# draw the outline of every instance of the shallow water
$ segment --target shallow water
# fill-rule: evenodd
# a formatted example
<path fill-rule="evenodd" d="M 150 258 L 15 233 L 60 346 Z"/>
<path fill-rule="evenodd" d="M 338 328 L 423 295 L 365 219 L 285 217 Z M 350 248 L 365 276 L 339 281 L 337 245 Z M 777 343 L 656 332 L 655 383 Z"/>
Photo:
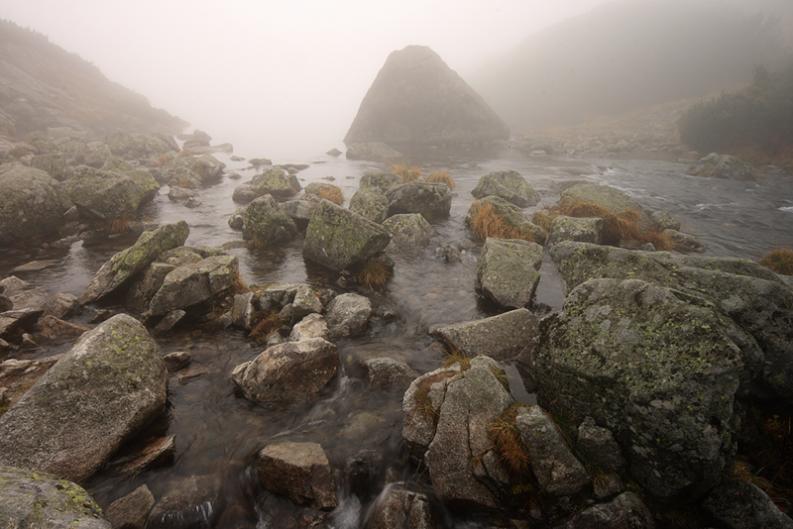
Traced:
<path fill-rule="evenodd" d="M 472 199 L 470 193 L 480 176 L 492 170 L 515 169 L 522 173 L 544 198 L 540 206 L 555 204 L 562 181 L 583 180 L 603 182 L 623 189 L 651 208 L 666 209 L 683 222 L 683 230 L 693 234 L 706 244 L 708 254 L 756 258 L 775 246 L 793 246 L 793 179 L 777 178 L 754 184 L 685 176 L 685 165 L 666 162 L 634 161 L 531 159 L 507 157 L 474 165 L 455 167 L 450 170 L 457 184 L 450 219 L 435 225 L 435 238 L 425 254 L 411 259 L 397 259 L 395 274 L 385 293 L 371 295 L 376 305 L 396 312 L 395 319 L 374 326 L 364 338 L 338 342 L 344 372 L 322 400 L 310 406 L 276 409 L 256 405 L 236 396 L 229 376 L 234 366 L 255 356 L 261 351 L 240 332 L 180 331 L 158 340 L 164 353 L 182 350 L 192 353 L 191 371 L 200 375 L 185 381 L 171 378 L 168 416 L 147 430 L 142 437 L 167 434 L 176 436 L 176 460 L 172 466 L 148 471 L 131 479 L 117 477 L 110 468 L 91 479 L 88 487 L 103 505 L 145 482 L 157 497 L 170 488 L 178 476 L 211 475 L 221 480 L 225 511 L 218 527 L 289 527 L 290 516 L 300 515 L 285 502 L 259 494 L 248 467 L 254 453 L 272 439 L 309 440 L 322 443 L 336 469 L 343 468 L 345 460 L 363 448 L 381 452 L 393 478 L 411 481 L 417 478 L 414 467 L 406 462 L 400 451 L 401 395 L 369 391 L 361 378 L 360 361 L 377 356 L 389 356 L 405 360 L 420 373 L 436 368 L 442 356 L 426 333 L 433 324 L 477 319 L 488 312 L 477 300 L 473 289 L 478 246 L 468 238 L 463 221 Z M 232 189 L 254 175 L 244 162 L 235 163 L 221 157 L 229 170 L 242 174 L 242 180 L 225 179 L 221 184 L 199 192 L 202 205 L 192 210 L 168 200 L 166 187 L 145 211 L 143 220 L 160 223 L 186 219 L 191 229 L 188 244 L 217 246 L 241 240 L 241 235 L 228 227 L 227 218 L 238 208 L 231 200 Z M 43 252 L 35 258 L 57 258 L 57 266 L 21 277 L 49 290 L 81 293 L 100 264 L 131 241 L 120 242 L 97 248 L 75 243 L 66 251 Z M 328 285 L 328 276 L 307 268 L 301 256 L 302 241 L 298 240 L 276 251 L 254 252 L 239 246 L 228 251 L 239 257 L 242 275 L 248 283 L 301 282 Z M 378 166 L 322 156 L 298 176 L 303 185 L 332 176 L 349 201 L 363 172 Z M 364 498 L 342 494 L 342 504 L 332 518 L 336 529 L 356 528 L 379 489 Z M 563 301 L 563 287 L 550 262 L 545 262 L 537 301 L 557 310 Z M 433 249 L 441 243 L 460 242 L 466 249 L 460 263 L 447 264 L 434 257 Z M 0 255 L 0 277 L 34 256 Z M 510 378 L 514 395 L 521 401 L 531 400 L 516 375 Z"/>

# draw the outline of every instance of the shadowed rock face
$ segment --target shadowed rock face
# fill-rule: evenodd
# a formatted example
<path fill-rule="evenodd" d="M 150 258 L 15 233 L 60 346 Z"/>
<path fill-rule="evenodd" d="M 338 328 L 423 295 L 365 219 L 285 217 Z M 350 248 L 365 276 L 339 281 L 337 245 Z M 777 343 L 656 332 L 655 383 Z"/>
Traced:
<path fill-rule="evenodd" d="M 409 46 L 401 50 L 392 52 L 365 97 L 345 140 L 348 146 L 365 143 L 382 142 L 404 153 L 415 151 L 420 146 L 444 147 L 453 150 L 464 150 L 510 137 L 506 126 L 479 95 L 431 49 L 421 46 Z"/>

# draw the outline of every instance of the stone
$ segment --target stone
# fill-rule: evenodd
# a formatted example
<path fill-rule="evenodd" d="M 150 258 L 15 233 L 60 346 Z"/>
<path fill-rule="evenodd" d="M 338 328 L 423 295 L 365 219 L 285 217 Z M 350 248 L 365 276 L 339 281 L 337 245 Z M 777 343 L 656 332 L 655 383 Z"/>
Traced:
<path fill-rule="evenodd" d="M 424 453 L 435 435 L 435 420 L 439 412 L 448 384 L 460 371 L 459 364 L 448 367 L 440 368 L 422 375 L 414 380 L 403 395 L 402 408 L 404 416 L 402 434 L 402 438 L 413 451 L 423 457 Z"/>
<path fill-rule="evenodd" d="M 244 239 L 249 241 L 259 248 L 269 248 L 294 239 L 298 233 L 297 226 L 271 195 L 263 195 L 251 202 L 243 213 L 243 225 L 242 230 Z"/>
<path fill-rule="evenodd" d="M 171 186 L 168 193 L 168 198 L 172 201 L 177 202 L 181 201 L 185 201 L 196 196 L 197 192 L 193 189 L 189 189 L 176 186 Z"/>
<path fill-rule="evenodd" d="M 579 424 L 588 416 L 613 432 L 630 463 L 629 469 L 633 479 L 655 496 L 668 499 L 684 492 L 689 496 L 703 493 L 718 482 L 735 446 L 732 431 L 733 405 L 740 381 L 743 365 L 739 343 L 749 343 L 749 339 L 726 318 L 713 310 L 711 306 L 676 291 L 638 280 L 599 279 L 589 281 L 575 288 L 568 296 L 563 311 L 543 321 L 543 336 L 534 367 L 541 403 L 563 424 Z"/>
<path fill-rule="evenodd" d="M 521 208 L 538 205 L 540 199 L 539 195 L 517 171 L 496 171 L 481 177 L 477 185 L 471 193 L 474 197 L 479 199 L 489 196 L 497 196 Z"/>
<path fill-rule="evenodd" d="M 590 481 L 586 470 L 567 446 L 563 436 L 551 417 L 538 406 L 526 406 L 521 408 L 515 419 L 515 423 L 522 442 L 528 453 L 532 470 L 543 491 L 549 494 L 557 496 L 568 496 L 576 494 L 586 486 Z"/>
<path fill-rule="evenodd" d="M 404 392 L 414 379 L 418 378 L 418 373 L 404 362 L 386 357 L 379 357 L 367 360 L 364 364 L 367 374 L 367 379 L 371 388 L 387 390 L 396 390 Z"/>
<path fill-rule="evenodd" d="M 233 299 L 231 318 L 233 327 L 245 330 L 251 330 L 257 318 L 259 312 L 255 304 L 256 298 L 253 292 L 243 292 L 245 293 L 236 294 Z"/>
<path fill-rule="evenodd" d="M 609 503 L 597 504 L 575 515 L 565 523 L 561 525 L 556 529 L 655 529 L 654 518 L 639 496 L 632 492 L 624 492 Z"/>
<path fill-rule="evenodd" d="M 32 309 L 19 309 L 0 313 L 0 337 L 4 337 L 8 339 L 20 335 L 26 330 L 32 329 L 41 315 L 43 311 Z"/>
<path fill-rule="evenodd" d="M 244 218 L 242 213 L 238 209 L 238 211 L 230 215 L 228 219 L 228 224 L 231 229 L 237 231 L 242 231 L 244 224 Z"/>
<path fill-rule="evenodd" d="M 433 51 L 425 46 L 409 46 L 401 50 L 392 52 L 389 56 L 366 95 L 344 141 L 348 148 L 348 159 L 354 145 L 369 142 L 381 142 L 404 152 L 452 146 L 454 151 L 464 152 L 473 146 L 509 138 L 509 130 L 478 94 Z"/>
<path fill-rule="evenodd" d="M 156 134 L 138 133 L 118 132 L 108 136 L 105 141 L 113 154 L 130 160 L 143 160 L 180 150 L 178 146 L 171 137 L 164 135 Z"/>
<path fill-rule="evenodd" d="M 117 219 L 127 219 L 133 217 L 140 207 L 152 200 L 159 189 L 159 184 L 146 169 L 132 169 L 124 171 L 112 171 L 92 168 L 87 166 L 81 166 L 75 169 L 75 174 L 61 183 L 62 192 L 77 206 L 82 217 L 93 222 L 107 223 Z"/>
<path fill-rule="evenodd" d="M 381 223 L 386 220 L 388 212 L 388 200 L 384 193 L 367 188 L 362 187 L 352 197 L 349 205 L 350 210 L 375 223 Z"/>
<path fill-rule="evenodd" d="M 232 379 L 247 399 L 257 402 L 287 403 L 312 401 L 334 379 L 339 367 L 339 359 L 335 345 L 320 338 L 313 338 L 295 342 L 287 342 L 269 347 L 251 361 L 238 365 L 232 373 Z"/>
<path fill-rule="evenodd" d="M 423 215 L 427 221 L 431 222 L 448 218 L 451 209 L 452 193 L 445 184 L 438 184 L 418 181 L 401 184 L 388 190 L 386 194 L 388 201 L 388 216 L 392 216 L 397 214 L 414 213 Z"/>
<path fill-rule="evenodd" d="M 0 246 L 23 246 L 34 244 L 38 241 L 53 238 L 59 231 L 63 223 L 62 216 L 69 206 L 57 187 L 57 182 L 43 171 L 18 164 L 0 164 Z"/>
<path fill-rule="evenodd" d="M 344 200 L 343 192 L 339 187 L 332 184 L 320 182 L 313 182 L 307 185 L 304 192 L 307 197 L 325 199 L 340 206 L 343 204 Z"/>
<path fill-rule="evenodd" d="M 643 229 L 652 229 L 656 227 L 652 219 L 643 206 L 624 192 L 611 186 L 591 183 L 579 183 L 566 188 L 561 192 L 560 205 L 579 203 L 593 204 L 613 215 L 619 215 L 630 211 L 639 215 L 639 226 Z"/>
<path fill-rule="evenodd" d="M 465 220 L 466 226 L 472 231 L 476 238 L 481 238 L 483 234 L 487 237 L 497 237 L 506 233 L 508 237 L 532 241 L 544 245 L 547 238 L 547 233 L 541 227 L 536 225 L 523 215 L 521 210 L 503 199 L 492 195 L 472 202 Z M 487 217 L 486 222 L 498 224 L 499 229 L 494 232 L 483 233 L 478 229 L 479 219 L 483 216 Z"/>
<path fill-rule="evenodd" d="M 299 230 L 304 231 L 307 227 L 311 217 L 311 216 L 318 205 L 318 200 L 294 199 L 281 203 L 281 208 L 293 221 Z"/>
<path fill-rule="evenodd" d="M 480 355 L 486 355 L 498 361 L 506 361 L 518 359 L 527 361 L 538 345 L 540 336 L 539 319 L 524 307 L 484 319 L 432 327 L 429 334 L 441 341 L 448 349 L 469 357 Z"/>
<path fill-rule="evenodd" d="M 149 310 L 152 316 L 164 315 L 174 310 L 181 309 L 188 309 L 229 293 L 236 285 L 239 274 L 237 257 L 227 255 L 219 255 L 205 258 L 197 263 L 185 265 L 178 267 L 166 275 L 161 286 L 153 297 L 150 303 Z"/>
<path fill-rule="evenodd" d="M 289 341 L 298 341 L 315 338 L 320 338 L 325 340 L 329 339 L 330 333 L 326 322 L 321 314 L 313 313 L 306 316 L 292 328 L 289 337 Z"/>
<path fill-rule="evenodd" d="M 180 477 L 171 482 L 169 487 L 164 494 L 160 496 L 149 516 L 147 529 L 210 529 L 214 527 L 222 510 L 223 502 L 221 482 L 215 475 L 194 475 L 186 477 Z"/>
<path fill-rule="evenodd" d="M 251 202 L 259 196 L 255 188 L 249 183 L 243 183 L 235 188 L 232 194 L 232 199 L 235 203 L 240 204 L 247 204 Z"/>
<path fill-rule="evenodd" d="M 147 309 L 152 298 L 160 288 L 166 276 L 177 267 L 171 264 L 155 262 L 150 265 L 141 273 L 132 278 L 131 282 L 126 294 L 126 306 L 139 312 L 143 312 Z"/>
<path fill-rule="evenodd" d="M 9 528 L 74 529 L 110 529 L 111 525 L 102 518 L 102 511 L 88 493 L 80 485 L 39 472 L 4 466 L 0 466 L 0 527 Z"/>
<path fill-rule="evenodd" d="M 391 246 L 395 251 L 410 254 L 414 254 L 418 252 L 429 244 L 434 231 L 431 226 L 421 214 L 398 214 L 390 217 L 381 224 L 392 235 Z"/>
<path fill-rule="evenodd" d="M 175 456 L 175 437 L 171 435 L 163 437 L 156 438 L 147 442 L 145 446 L 139 451 L 123 459 L 114 462 L 113 467 L 119 474 L 127 476 L 134 476 L 139 474 L 147 469 L 172 463 Z"/>
<path fill-rule="evenodd" d="M 381 142 L 359 142 L 347 144 L 346 158 L 350 160 L 361 160 L 374 161 L 386 163 L 396 163 L 403 159 L 404 155 L 400 152 L 386 144 Z"/>
<path fill-rule="evenodd" d="M 608 429 L 599 427 L 591 417 L 587 417 L 578 427 L 576 449 L 587 464 L 600 471 L 613 472 L 620 471 L 626 464 L 620 448 L 613 435 Z"/>
<path fill-rule="evenodd" d="M 60 261 L 52 259 L 48 259 L 46 260 L 36 260 L 28 262 L 22 265 L 16 266 L 11 272 L 14 274 L 22 274 L 34 272 L 39 272 L 57 265 Z"/>
<path fill-rule="evenodd" d="M 372 191 L 383 195 L 392 188 L 397 186 L 402 183 L 401 177 L 393 173 L 387 172 L 374 172 L 370 171 L 365 173 L 361 178 L 359 185 L 359 190 Z"/>
<path fill-rule="evenodd" d="M 198 249 L 185 246 L 180 246 L 163 252 L 158 258 L 162 263 L 176 267 L 184 265 L 196 263 L 208 256 L 199 250 Z"/>
<path fill-rule="evenodd" d="M 558 216 L 553 219 L 550 229 L 548 240 L 548 245 L 552 245 L 560 242 L 569 241 L 584 242 L 596 244 L 602 244 L 603 240 L 604 220 L 600 218 L 578 218 L 563 216 Z"/>
<path fill-rule="evenodd" d="M 188 366 L 193 359 L 189 353 L 182 351 L 177 351 L 166 354 L 163 358 L 168 371 L 172 373 L 180 370 Z"/>
<path fill-rule="evenodd" d="M 329 461 L 321 445 L 314 443 L 283 442 L 268 445 L 258 452 L 255 464 L 258 480 L 265 489 L 273 493 L 285 496 L 299 505 L 312 505 L 323 510 L 331 510 L 337 506 L 336 489 Z"/>
<path fill-rule="evenodd" d="M 183 245 L 189 234 L 189 229 L 186 222 L 182 221 L 177 223 L 164 225 L 154 230 L 144 232 L 138 239 L 134 245 L 117 253 L 101 267 L 89 284 L 81 299 L 83 303 L 101 300 L 112 294 L 127 283 L 131 278 L 143 270 L 164 252 L 173 248 Z"/>
<path fill-rule="evenodd" d="M 353 293 L 347 293 L 338 296 L 333 299 L 328 306 L 326 314 L 326 320 L 331 336 L 335 338 L 357 336 L 365 332 L 370 317 L 372 313 L 372 308 L 370 300 L 364 296 Z"/>
<path fill-rule="evenodd" d="M 384 228 L 350 211 L 323 200 L 313 213 L 306 232 L 303 250 L 305 259 L 337 271 L 342 271 L 368 260 L 383 251 L 390 241 L 390 236 Z"/>
<path fill-rule="evenodd" d="M 715 518 L 731 529 L 752 529 L 756 528 L 771 529 L 793 529 L 793 520 L 779 509 L 769 497 L 760 489 L 751 483 L 734 479 L 727 479 L 711 491 L 703 503 L 703 507 Z"/>
<path fill-rule="evenodd" d="M 154 329 L 155 334 L 164 334 L 170 331 L 184 319 L 186 315 L 186 311 L 180 309 L 176 309 L 169 312 L 158 322 Z"/>
<path fill-rule="evenodd" d="M 338 157 L 343 153 L 337 148 L 333 148 L 326 152 L 327 156 Z"/>
<path fill-rule="evenodd" d="M 749 181 L 755 179 L 755 171 L 751 165 L 737 157 L 724 154 L 711 153 L 703 157 L 688 169 L 688 173 L 692 175 L 697 176 Z"/>
<path fill-rule="evenodd" d="M 155 503 L 154 497 L 146 485 L 142 485 L 130 493 L 116 500 L 107 507 L 106 512 L 106 516 L 113 529 L 145 529 L 148 516 Z"/>
<path fill-rule="evenodd" d="M 37 336 L 50 341 L 67 341 L 76 338 L 90 330 L 84 326 L 64 321 L 50 315 L 45 315 L 37 321 Z"/>
<path fill-rule="evenodd" d="M 289 174 L 283 169 L 279 167 L 274 167 L 261 174 L 254 176 L 250 183 L 256 197 L 262 196 L 266 194 L 270 195 L 275 199 L 281 201 L 287 200 L 298 194 L 302 188 L 295 175 Z"/>
<path fill-rule="evenodd" d="M 33 388 L 19 401 L 0 417 L 0 464 L 33 468 L 52 473 L 62 478 L 78 481 L 86 480 L 113 455 L 123 442 L 149 421 L 163 411 L 166 399 L 167 374 L 157 346 L 141 323 L 126 315 L 117 315 L 84 334 L 74 347 L 49 369 Z"/>
<path fill-rule="evenodd" d="M 476 283 L 476 291 L 502 308 L 519 308 L 529 306 L 533 301 L 535 291 L 540 279 L 539 271 L 544 255 L 543 247 L 536 243 L 519 240 L 511 240 L 487 238 L 478 261 Z"/>
<path fill-rule="evenodd" d="M 389 485 L 377 499 L 365 522 L 364 529 L 440 529 L 445 526 L 437 513 L 433 509 L 429 499 L 425 494 L 404 489 L 394 485 Z"/>

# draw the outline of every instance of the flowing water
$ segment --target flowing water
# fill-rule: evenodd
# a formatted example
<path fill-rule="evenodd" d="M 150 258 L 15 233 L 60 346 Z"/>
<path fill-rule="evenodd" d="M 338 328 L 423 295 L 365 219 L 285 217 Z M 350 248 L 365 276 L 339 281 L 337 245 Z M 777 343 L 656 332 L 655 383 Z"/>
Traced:
<path fill-rule="evenodd" d="M 222 502 L 201 507 L 200 515 L 223 510 L 218 528 L 282 528 L 299 526 L 301 512 L 287 502 L 259 492 L 249 464 L 257 450 L 272 440 L 311 440 L 322 444 L 335 468 L 342 469 L 349 458 L 365 449 L 381 456 L 376 467 L 393 480 L 420 481 L 416 468 L 407 461 L 400 450 L 401 394 L 370 392 L 362 378 L 362 360 L 385 355 L 405 361 L 421 373 L 441 364 L 441 353 L 426 333 L 430 325 L 475 319 L 487 315 L 489 310 L 478 302 L 473 288 L 478 247 L 470 240 L 462 222 L 472 200 L 470 193 L 480 176 L 492 170 L 515 169 L 525 176 L 544 198 L 539 207 L 556 203 L 562 182 L 573 180 L 600 181 L 623 189 L 651 208 L 667 210 L 682 221 L 683 229 L 705 243 L 709 254 L 756 258 L 775 246 L 793 246 L 793 180 L 782 177 L 770 178 L 756 184 L 685 176 L 685 165 L 667 162 L 526 158 L 514 156 L 450 169 L 457 184 L 450 219 L 435 225 L 435 238 L 424 256 L 396 260 L 395 276 L 384 293 L 368 293 L 380 311 L 394 314 L 394 318 L 383 318 L 362 338 L 337 342 L 344 369 L 333 388 L 316 404 L 280 409 L 253 404 L 235 395 L 230 376 L 233 367 L 262 351 L 239 331 L 180 330 L 158 340 L 164 353 L 187 350 L 193 358 L 188 377 L 170 379 L 168 415 L 147 430 L 139 441 L 155 435 L 175 435 L 177 457 L 172 465 L 144 472 L 130 479 L 117 476 L 110 467 L 89 481 L 88 488 L 104 505 L 145 482 L 157 497 L 179 485 L 181 477 L 201 476 L 220 486 Z M 255 174 L 245 164 L 221 157 L 229 170 L 242 174 L 242 180 L 223 179 L 222 184 L 200 191 L 201 206 L 191 209 L 168 200 L 165 188 L 145 211 L 145 221 L 161 223 L 186 219 L 191 229 L 188 245 L 226 246 L 239 259 L 243 278 L 249 283 L 303 282 L 332 287 L 326 274 L 306 267 L 301 254 L 302 241 L 297 240 L 274 251 L 250 251 L 237 243 L 242 237 L 227 226 L 227 218 L 237 209 L 231 199 L 232 189 Z M 131 241 L 121 241 L 99 247 L 84 247 L 79 241 L 66 250 L 44 251 L 35 258 L 55 258 L 57 265 L 22 278 L 53 291 L 81 293 L 100 264 Z M 298 175 L 303 184 L 332 177 L 349 201 L 363 173 L 378 166 L 322 156 Z M 363 490 L 350 483 L 341 483 L 340 505 L 330 518 L 337 529 L 357 528 L 382 487 L 382 483 Z M 550 262 L 545 262 L 537 300 L 554 310 L 561 307 L 564 289 Z M 463 250 L 461 262 L 447 263 L 434 256 L 434 248 L 445 243 L 459 243 Z M 0 255 L 0 278 L 32 257 L 13 254 Z M 513 369 L 510 382 L 516 398 L 525 402 L 530 398 Z M 474 527 L 477 523 L 463 520 L 457 527 Z"/>

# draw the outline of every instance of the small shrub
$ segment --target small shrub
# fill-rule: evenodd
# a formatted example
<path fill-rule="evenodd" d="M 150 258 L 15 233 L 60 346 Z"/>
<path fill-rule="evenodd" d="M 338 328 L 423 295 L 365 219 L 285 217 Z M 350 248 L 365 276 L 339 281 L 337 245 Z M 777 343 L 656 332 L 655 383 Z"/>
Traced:
<path fill-rule="evenodd" d="M 472 204 L 472 209 L 470 221 L 470 227 L 473 232 L 479 239 L 484 240 L 489 237 L 505 239 L 520 239 L 532 242 L 534 239 L 530 231 L 521 229 L 511 225 L 500 216 L 492 204 L 477 201 Z"/>
<path fill-rule="evenodd" d="M 525 474 L 530 468 L 530 458 L 521 440 L 516 425 L 516 418 L 521 408 L 521 404 L 513 404 L 489 424 L 487 430 L 488 436 L 496 449 L 499 456 L 513 474 L 518 475 Z"/>
<path fill-rule="evenodd" d="M 444 170 L 439 170 L 441 171 L 436 171 L 427 176 L 425 180 L 429 183 L 441 183 L 446 185 L 451 191 L 456 187 L 456 183 L 450 175 L 448 171 Z"/>
<path fill-rule="evenodd" d="M 375 258 L 368 261 L 358 269 L 355 275 L 356 281 L 361 285 L 374 290 L 382 289 L 386 285 L 393 275 L 393 269 L 390 264 L 382 259 Z"/>
<path fill-rule="evenodd" d="M 787 248 L 780 248 L 772 250 L 761 259 L 760 264 L 767 267 L 778 274 L 787 275 L 793 275 L 793 249 Z"/>
<path fill-rule="evenodd" d="M 415 166 L 409 166 L 405 164 L 398 164 L 393 166 L 392 167 L 392 172 L 401 178 L 402 183 L 406 183 L 416 181 L 420 179 L 422 175 L 421 167 Z"/>

